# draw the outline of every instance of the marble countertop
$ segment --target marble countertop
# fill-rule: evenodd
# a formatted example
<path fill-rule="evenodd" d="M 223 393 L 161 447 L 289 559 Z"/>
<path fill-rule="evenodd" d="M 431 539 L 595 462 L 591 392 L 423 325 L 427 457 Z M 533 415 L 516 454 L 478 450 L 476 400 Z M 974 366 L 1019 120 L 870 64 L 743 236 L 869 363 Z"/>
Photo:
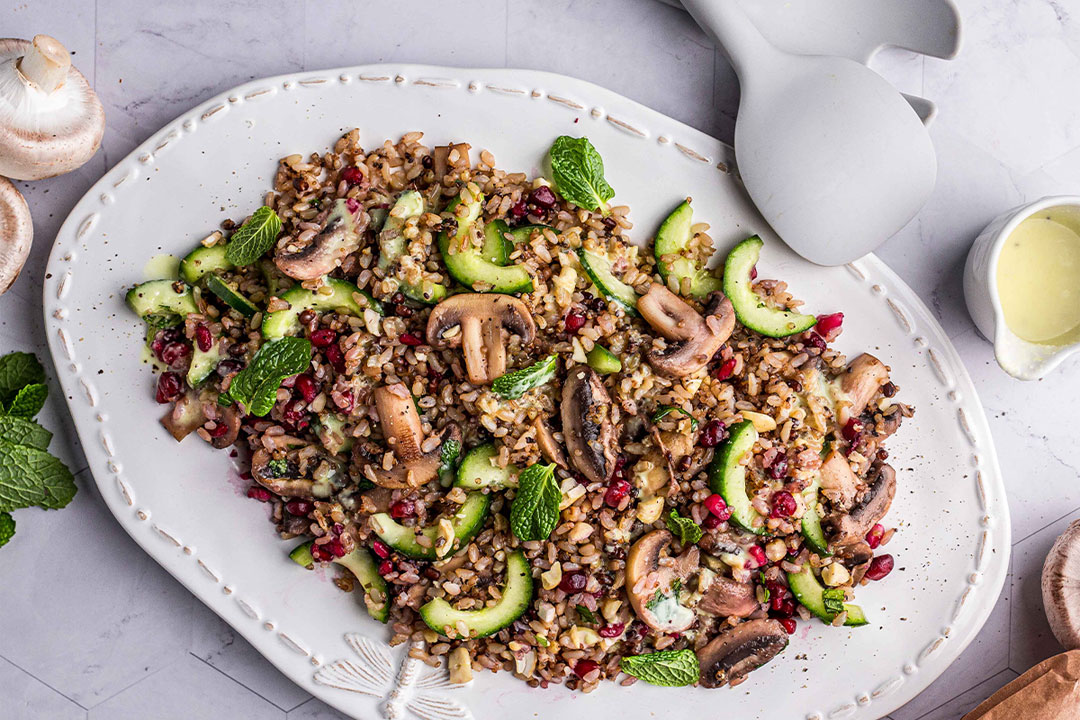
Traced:
<path fill-rule="evenodd" d="M 43 31 L 64 41 L 104 102 L 108 123 L 102 150 L 82 169 L 59 179 L 19 184 L 34 214 L 36 243 L 22 276 L 0 302 L 0 350 L 27 349 L 47 359 L 40 297 L 46 258 L 53 235 L 76 201 L 104 171 L 179 112 L 241 81 L 288 71 L 390 61 L 552 70 L 599 83 L 730 142 L 739 89 L 731 70 L 685 13 L 652 0 L 549 0 L 529 3 L 506 0 L 291 0 L 7 0 L 0 9 L 1 35 L 25 38 Z M 920 215 L 879 253 L 930 306 L 953 340 L 972 375 L 991 422 L 1011 503 L 1014 543 L 1010 579 L 978 638 L 936 683 L 892 716 L 893 720 L 953 720 L 1036 662 L 1059 651 L 1043 616 L 1039 587 L 1041 563 L 1054 538 L 1080 513 L 1080 459 L 1075 426 L 1062 420 L 1064 409 L 1080 404 L 1080 358 L 1073 359 L 1044 381 L 1023 384 L 1002 373 L 963 307 L 961 272 L 967 249 L 981 227 L 1000 211 L 1047 194 L 1080 193 L 1080 93 L 1071 91 L 1080 72 L 1080 10 L 1064 0 L 958 0 L 964 22 L 964 46 L 957 60 L 943 61 L 888 49 L 871 64 L 901 89 L 937 101 L 941 113 L 931 129 L 941 166 L 936 191 Z M 283 677 L 137 547 L 118 526 L 97 497 L 62 399 L 54 392 L 41 420 L 57 433 L 53 447 L 79 475 L 80 494 L 63 512 L 19 511 L 17 537 L 0 552 L 0 705 L 11 720 L 241 717 L 307 719 L 341 717 Z"/>

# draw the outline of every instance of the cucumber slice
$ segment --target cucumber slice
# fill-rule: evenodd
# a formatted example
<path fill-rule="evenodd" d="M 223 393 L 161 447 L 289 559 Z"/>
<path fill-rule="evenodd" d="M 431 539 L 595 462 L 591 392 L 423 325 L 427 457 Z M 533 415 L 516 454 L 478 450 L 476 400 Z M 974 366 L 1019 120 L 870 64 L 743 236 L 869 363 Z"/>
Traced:
<path fill-rule="evenodd" d="M 247 317 L 253 317 L 260 309 L 217 275 L 208 275 L 206 279 L 206 288 L 230 307 Z"/>
<path fill-rule="evenodd" d="M 165 327 L 182 323 L 187 314 L 199 312 L 190 286 L 180 282 L 171 280 L 153 280 L 134 286 L 126 295 L 126 302 L 139 317 L 158 327 Z M 181 290 L 177 291 L 177 286 L 182 286 Z"/>
<path fill-rule="evenodd" d="M 528 224 L 511 229 L 509 233 L 515 245 L 529 242 L 532 238 L 534 233 L 541 232 L 546 229 L 554 230 L 554 228 L 545 224 Z"/>
<path fill-rule="evenodd" d="M 599 374 L 603 375 L 616 373 L 621 371 L 622 367 L 621 360 L 615 355 L 607 349 L 600 345 L 595 345 L 586 356 L 588 365 Z"/>
<path fill-rule="evenodd" d="M 757 535 L 767 534 L 763 524 L 755 525 L 755 521 L 762 516 L 751 506 L 746 487 L 746 468 L 740 462 L 751 450 L 758 437 L 757 431 L 750 422 L 745 420 L 731 427 L 729 437 L 721 446 L 709 468 L 710 489 L 714 492 L 720 494 L 732 512 L 731 518 L 742 528 Z"/>
<path fill-rule="evenodd" d="M 611 271 L 611 262 L 607 257 L 579 247 L 578 256 L 584 270 L 601 295 L 619 303 L 629 315 L 638 315 L 636 305 L 638 296 L 632 287 L 618 279 Z"/>
<path fill-rule="evenodd" d="M 352 573 L 360 584 L 363 592 L 363 598 L 368 614 L 374 619 L 383 623 L 388 622 L 389 612 L 389 598 L 387 585 L 384 579 L 378 573 L 376 565 L 369 551 L 362 547 L 356 547 L 353 551 L 341 558 L 334 558 L 333 563 L 343 566 Z M 382 598 L 379 602 L 374 599 L 375 594 Z"/>
<path fill-rule="evenodd" d="M 421 529 L 420 533 L 430 540 L 430 548 L 417 543 L 415 529 L 401 525 L 385 513 L 378 513 L 371 517 L 372 526 L 379 537 L 397 551 L 411 558 L 433 560 L 438 559 L 435 543 L 437 536 L 437 522 Z M 469 493 L 466 500 L 455 515 L 450 519 L 455 535 L 453 552 L 463 547 L 480 531 L 487 516 L 491 500 L 488 494 L 478 491 Z"/>
<path fill-rule="evenodd" d="M 488 260 L 481 250 L 470 245 L 461 250 L 462 241 L 480 217 L 483 201 L 482 196 L 469 201 L 468 211 L 463 218 L 453 214 L 459 224 L 453 237 L 446 231 L 439 233 L 438 242 L 440 251 L 449 273 L 458 283 L 477 292 L 496 292 L 501 293 L 530 292 L 533 287 L 531 278 L 526 270 L 518 265 L 502 267 Z M 460 202 L 458 197 L 446 209 L 452 212 Z M 483 289 L 477 288 L 479 283 Z"/>
<path fill-rule="evenodd" d="M 470 611 L 457 610 L 442 598 L 433 599 L 420 608 L 420 614 L 425 623 L 436 632 L 451 639 L 463 639 L 458 628 L 459 623 L 463 625 L 471 638 L 489 636 L 510 625 L 528 609 L 533 596 L 533 583 L 531 569 L 528 561 L 519 549 L 507 554 L 507 577 L 500 600 L 496 604 L 480 610 Z"/>
<path fill-rule="evenodd" d="M 353 438 L 344 432 L 345 421 L 334 412 L 325 411 L 318 414 L 317 418 L 313 425 L 313 429 L 318 436 L 321 443 L 326 450 L 334 455 L 350 451 L 353 445 Z"/>
<path fill-rule="evenodd" d="M 311 553 L 311 540 L 294 548 L 289 554 L 289 558 L 302 567 L 311 568 L 314 563 L 314 559 Z"/>
<path fill-rule="evenodd" d="M 732 303 L 738 320 L 746 327 L 768 337 L 784 337 L 806 331 L 816 323 L 816 317 L 768 306 L 752 289 L 751 272 L 758 261 L 763 242 L 756 234 L 739 243 L 726 257 L 723 279 L 723 290 Z"/>
<path fill-rule="evenodd" d="M 816 472 L 812 483 L 803 492 L 805 511 L 801 521 L 801 531 L 807 544 L 813 552 L 823 557 L 831 556 L 828 546 L 828 542 L 822 527 L 818 492 L 821 480 L 821 474 Z"/>
<path fill-rule="evenodd" d="M 815 616 L 827 623 L 831 623 L 836 616 L 826 610 L 823 594 L 824 588 L 815 576 L 811 567 L 806 563 L 800 573 L 787 573 L 788 585 L 798 602 L 804 606 Z M 860 606 L 844 603 L 843 607 L 847 614 L 847 618 L 844 625 L 854 627 L 868 624 L 868 620 Z"/>
<path fill-rule="evenodd" d="M 497 488 L 517 487 L 517 476 L 520 470 L 512 464 L 504 468 L 500 467 L 491 461 L 497 454 L 497 450 L 494 444 L 485 444 L 468 451 L 458 468 L 455 486 L 476 490 L 486 487 Z"/>
<path fill-rule="evenodd" d="M 504 237 L 511 231 L 505 220 L 497 219 L 484 226 L 484 243 L 481 249 L 481 254 L 484 259 L 499 266 L 505 266 L 509 261 L 509 257 L 513 249 L 513 242 Z"/>
<path fill-rule="evenodd" d="M 207 274 L 226 271 L 233 269 L 234 265 L 226 259 L 226 243 L 220 243 L 211 247 L 199 246 L 182 259 L 179 266 L 179 273 L 181 278 L 193 285 L 197 283 Z"/>
<path fill-rule="evenodd" d="M 378 264 L 379 268 L 385 271 L 392 267 L 404 253 L 406 244 L 403 234 L 403 229 L 408 219 L 421 216 L 425 209 L 423 196 L 415 190 L 409 190 L 402 193 L 391 209 L 379 233 L 378 239 L 380 252 Z"/>
<path fill-rule="evenodd" d="M 367 306 L 383 315 L 383 307 L 368 294 L 347 281 L 327 278 L 326 284 L 333 291 L 329 294 L 322 294 L 316 291 L 309 291 L 298 284 L 279 297 L 290 304 L 290 308 L 273 312 L 267 314 L 262 324 L 262 333 L 266 339 L 273 339 L 296 333 L 301 327 L 298 317 L 303 310 L 330 311 L 362 317 L 364 309 L 354 298 L 354 294 L 358 294 L 367 299 Z"/>
<path fill-rule="evenodd" d="M 204 352 L 195 344 L 190 365 L 186 377 L 188 384 L 194 388 L 207 379 L 214 371 L 219 363 L 224 357 L 219 344 L 216 340 L 209 351 Z"/>
<path fill-rule="evenodd" d="M 684 255 L 692 239 L 692 211 L 689 198 L 678 206 L 660 225 L 654 243 L 654 253 L 659 273 L 666 283 L 671 276 L 679 280 L 678 287 L 682 288 L 684 278 L 689 280 L 688 294 L 701 300 L 712 292 L 722 290 L 722 282 L 707 270 L 697 265 Z"/>

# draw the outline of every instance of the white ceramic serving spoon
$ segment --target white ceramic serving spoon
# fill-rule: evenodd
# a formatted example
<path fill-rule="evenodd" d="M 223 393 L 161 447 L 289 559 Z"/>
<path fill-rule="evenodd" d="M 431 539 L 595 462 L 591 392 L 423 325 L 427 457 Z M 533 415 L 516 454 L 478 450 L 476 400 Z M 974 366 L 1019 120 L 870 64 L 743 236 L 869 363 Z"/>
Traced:
<path fill-rule="evenodd" d="M 747 191 L 766 220 L 791 248 L 807 259 L 823 265 L 843 264 L 870 252 L 907 223 L 918 212 L 932 191 L 936 176 L 936 157 L 927 131 L 916 112 L 886 80 L 855 61 L 838 57 L 794 55 L 781 51 L 766 40 L 734 0 L 683 0 L 684 7 L 718 43 L 730 60 L 740 82 L 740 103 L 735 133 L 736 162 Z"/>

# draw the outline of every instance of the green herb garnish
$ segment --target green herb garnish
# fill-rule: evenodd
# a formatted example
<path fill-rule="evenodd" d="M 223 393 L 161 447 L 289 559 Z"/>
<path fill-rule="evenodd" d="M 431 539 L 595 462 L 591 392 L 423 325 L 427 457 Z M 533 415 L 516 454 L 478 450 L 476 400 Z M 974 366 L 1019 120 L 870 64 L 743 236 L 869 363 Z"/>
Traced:
<path fill-rule="evenodd" d="M 14 518 L 7 512 L 0 513 L 0 548 L 12 538 L 15 533 L 16 525 Z"/>
<path fill-rule="evenodd" d="M 310 366 L 312 347 L 308 339 L 294 337 L 286 337 L 267 343 L 260 347 L 250 364 L 234 376 L 227 392 L 231 399 L 242 404 L 251 415 L 264 416 L 269 413 L 276 401 L 276 393 L 284 379 L 304 371 Z"/>
<path fill-rule="evenodd" d="M 598 624 L 597 616 L 593 612 L 583 605 L 580 604 L 576 605 L 576 610 L 583 622 L 590 624 Z"/>
<path fill-rule="evenodd" d="M 689 648 L 675 651 L 669 650 L 634 656 L 625 656 L 619 661 L 622 671 L 647 683 L 660 686 L 671 687 L 691 685 L 699 679 L 700 671 L 697 655 Z"/>
<path fill-rule="evenodd" d="M 494 393 L 505 399 L 514 399 L 519 397 L 529 390 L 544 385 L 554 377 L 557 371 L 557 354 L 553 353 L 542 360 L 528 367 L 502 375 L 494 380 L 491 387 Z"/>
<path fill-rule="evenodd" d="M 611 213 L 606 204 L 614 195 L 614 191 L 604 178 L 604 167 L 602 157 L 587 138 L 575 138 L 567 136 L 560 136 L 554 142 L 549 152 L 552 180 L 562 196 L 573 204 L 588 210 L 600 210 L 605 217 Z"/>
<path fill-rule="evenodd" d="M 825 588 L 822 594 L 824 607 L 827 612 L 833 615 L 836 615 L 844 611 L 845 591 L 841 588 Z"/>
<path fill-rule="evenodd" d="M 280 478 L 286 476 L 288 469 L 288 464 L 286 460 L 278 458 L 280 459 L 274 459 L 268 462 L 267 469 L 272 476 Z"/>
<path fill-rule="evenodd" d="M 523 541 L 543 540 L 548 538 L 558 522 L 562 494 L 554 475 L 555 464 L 544 465 L 534 463 L 519 474 L 517 494 L 512 502 L 510 516 L 510 524 L 513 534 Z"/>
<path fill-rule="evenodd" d="M 541 635 L 537 635 L 536 638 L 538 645 L 542 647 L 549 647 L 551 643 L 546 637 Z"/>
<path fill-rule="evenodd" d="M 0 358 L 0 405 L 6 408 L 14 401 L 20 391 L 29 386 L 45 383 L 45 376 L 43 367 L 33 354 L 21 352 L 12 352 Z"/>
<path fill-rule="evenodd" d="M 651 418 L 652 423 L 657 423 L 672 412 L 677 412 L 682 414 L 689 418 L 691 423 L 691 430 L 696 430 L 698 426 L 698 420 L 691 415 L 691 413 L 680 407 L 674 406 L 665 406 L 660 407 Z"/>
<path fill-rule="evenodd" d="M 245 266 L 254 262 L 273 246 L 282 228 L 281 220 L 272 208 L 264 206 L 256 210 L 247 222 L 234 232 L 230 238 L 226 250 L 226 260 L 237 266 Z"/>
<path fill-rule="evenodd" d="M 461 446 L 460 442 L 456 440 L 450 439 L 443 443 L 441 450 L 440 457 L 442 468 L 446 469 L 450 469 L 455 465 L 460 454 Z"/>
<path fill-rule="evenodd" d="M 703 534 L 701 527 L 688 517 L 681 517 L 676 509 L 671 509 L 666 523 L 669 529 L 680 538 L 681 544 L 685 546 L 697 543 L 701 538 Z"/>

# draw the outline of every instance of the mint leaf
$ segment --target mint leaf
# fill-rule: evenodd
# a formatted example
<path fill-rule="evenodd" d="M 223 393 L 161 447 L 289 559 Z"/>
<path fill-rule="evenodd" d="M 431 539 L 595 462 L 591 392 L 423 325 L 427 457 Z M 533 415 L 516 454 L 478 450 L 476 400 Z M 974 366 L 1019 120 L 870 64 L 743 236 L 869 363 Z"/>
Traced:
<path fill-rule="evenodd" d="M 562 495 L 554 476 L 554 464 L 547 465 L 533 464 L 519 474 L 519 487 L 511 506 L 510 523 L 512 533 L 522 541 L 541 540 L 548 538 L 558 522 Z"/>
<path fill-rule="evenodd" d="M 23 445 L 41 450 L 46 450 L 52 438 L 52 433 L 39 425 L 35 422 L 24 418 L 8 416 L 0 416 L 0 439 L 16 445 Z"/>
<path fill-rule="evenodd" d="M 826 611 L 832 615 L 836 615 L 844 611 L 845 591 L 840 588 L 825 588 L 822 594 L 824 607 Z"/>
<path fill-rule="evenodd" d="M 651 419 L 652 423 L 657 423 L 672 412 L 678 412 L 689 418 L 691 422 L 691 430 L 696 430 L 698 426 L 698 420 L 691 415 L 691 413 L 680 407 L 674 406 L 665 406 L 660 407 L 653 415 Z"/>
<path fill-rule="evenodd" d="M 237 266 L 246 266 L 256 261 L 275 244 L 282 227 L 281 220 L 272 208 L 264 206 L 254 212 L 249 220 L 231 235 L 226 248 L 226 260 Z"/>
<path fill-rule="evenodd" d="M 43 407 L 48 394 L 48 387 L 44 384 L 36 383 L 25 386 L 18 391 L 7 410 L 7 414 L 11 416 L 29 419 L 38 413 Z"/>
<path fill-rule="evenodd" d="M 703 532 L 701 528 L 689 517 L 681 517 L 676 509 L 672 509 L 670 513 L 666 524 L 671 531 L 679 537 L 682 545 L 691 545 L 696 543 L 701 539 Z"/>
<path fill-rule="evenodd" d="M 450 469 L 455 465 L 460 454 L 461 446 L 461 442 L 451 439 L 443 443 L 440 454 L 441 469 Z"/>
<path fill-rule="evenodd" d="M 557 189 L 565 199 L 578 206 L 590 210 L 600 210 L 605 216 L 610 214 L 606 204 L 614 195 L 614 191 L 604 178 L 604 169 L 602 157 L 587 138 L 574 138 L 567 136 L 561 136 L 554 141 L 549 153 L 552 177 Z"/>
<path fill-rule="evenodd" d="M 284 379 L 304 371 L 310 366 L 312 347 L 308 339 L 293 337 L 285 337 L 264 344 L 258 351 L 249 365 L 234 376 L 228 390 L 229 397 L 242 404 L 251 415 L 264 416 L 271 410 L 276 400 L 276 393 Z"/>
<path fill-rule="evenodd" d="M 647 683 L 660 686 L 673 687 L 691 685 L 699 679 L 700 671 L 695 651 L 687 649 L 673 651 L 669 650 L 634 656 L 625 656 L 619 661 L 622 671 Z"/>
<path fill-rule="evenodd" d="M 65 506 L 74 496 L 77 490 L 71 473 L 63 462 L 44 451 L 23 445 L 17 445 L 5 440 L 0 440 L 0 512 L 38 505 L 48 509 L 55 509 Z"/>
<path fill-rule="evenodd" d="M 583 622 L 591 624 L 599 624 L 597 616 L 584 605 L 578 604 L 576 607 L 576 611 Z"/>
<path fill-rule="evenodd" d="M 18 392 L 27 385 L 45 383 L 45 375 L 43 367 L 33 354 L 21 352 L 13 352 L 0 357 L 0 400 L 5 406 L 12 401 Z"/>
<path fill-rule="evenodd" d="M 4 546 L 15 534 L 16 524 L 14 519 L 7 511 L 0 513 L 0 547 Z"/>
<path fill-rule="evenodd" d="M 557 371 L 557 354 L 553 353 L 539 362 L 525 368 L 502 375 L 494 380 L 491 387 L 494 393 L 505 399 L 514 399 L 522 395 L 529 390 L 544 385 L 554 377 Z"/>

